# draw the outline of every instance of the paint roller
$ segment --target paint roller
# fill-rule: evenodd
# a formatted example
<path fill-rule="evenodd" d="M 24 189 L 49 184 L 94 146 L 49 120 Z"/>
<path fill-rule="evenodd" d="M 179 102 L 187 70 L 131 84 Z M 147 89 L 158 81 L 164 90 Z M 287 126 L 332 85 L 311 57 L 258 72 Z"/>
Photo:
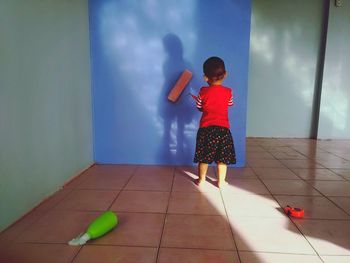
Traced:
<path fill-rule="evenodd" d="M 186 69 L 185 69 L 179 78 L 176 83 L 173 87 L 168 96 L 168 99 L 173 102 L 176 102 L 179 97 L 186 86 L 191 79 L 192 77 L 192 72 Z"/>

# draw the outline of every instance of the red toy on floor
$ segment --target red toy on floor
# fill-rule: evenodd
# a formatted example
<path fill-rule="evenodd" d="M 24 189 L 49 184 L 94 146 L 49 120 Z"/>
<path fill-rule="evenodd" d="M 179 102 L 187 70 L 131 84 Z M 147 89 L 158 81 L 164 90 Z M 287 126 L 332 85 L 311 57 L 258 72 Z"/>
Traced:
<path fill-rule="evenodd" d="M 290 207 L 289 205 L 285 207 L 284 210 L 287 215 L 290 216 L 298 218 L 302 218 L 304 215 L 304 209 L 300 208 L 298 208 Z"/>

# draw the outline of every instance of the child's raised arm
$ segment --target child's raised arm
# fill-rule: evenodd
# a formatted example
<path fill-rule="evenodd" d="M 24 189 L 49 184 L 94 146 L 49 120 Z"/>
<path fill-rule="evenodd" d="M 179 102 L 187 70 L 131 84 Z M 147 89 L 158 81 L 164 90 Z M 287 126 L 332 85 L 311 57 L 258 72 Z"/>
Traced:
<path fill-rule="evenodd" d="M 202 108 L 202 100 L 199 94 L 196 98 L 196 106 L 199 111 L 200 111 L 204 110 Z"/>

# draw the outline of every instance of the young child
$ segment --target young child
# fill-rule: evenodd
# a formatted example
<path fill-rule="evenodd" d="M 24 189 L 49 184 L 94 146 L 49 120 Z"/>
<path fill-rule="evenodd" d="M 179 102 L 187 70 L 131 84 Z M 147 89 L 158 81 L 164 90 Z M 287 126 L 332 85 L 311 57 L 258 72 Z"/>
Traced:
<path fill-rule="evenodd" d="M 228 183 L 225 181 L 228 164 L 235 164 L 236 162 L 234 146 L 232 136 L 230 130 L 230 125 L 228 115 L 228 107 L 233 105 L 233 98 L 231 89 L 221 85 L 227 74 L 225 68 L 224 61 L 218 57 L 210 57 L 203 63 L 204 80 L 208 83 L 209 87 L 202 87 L 197 97 L 196 104 L 197 108 L 203 113 L 200 122 L 200 126 L 197 133 L 196 144 L 196 150 L 194 159 L 194 163 L 198 163 L 198 174 L 199 178 L 195 181 L 198 186 L 205 180 L 208 167 L 214 160 L 217 164 L 217 169 L 218 179 L 217 184 L 219 188 Z"/>

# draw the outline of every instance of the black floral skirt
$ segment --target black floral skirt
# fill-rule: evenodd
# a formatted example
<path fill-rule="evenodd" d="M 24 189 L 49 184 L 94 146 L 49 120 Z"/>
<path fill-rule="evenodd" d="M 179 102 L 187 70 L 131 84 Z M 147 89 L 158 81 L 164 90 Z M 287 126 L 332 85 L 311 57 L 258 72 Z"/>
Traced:
<path fill-rule="evenodd" d="M 217 164 L 219 162 L 227 164 L 227 165 L 236 163 L 236 158 L 233 140 L 232 135 L 229 129 L 224 127 L 216 126 L 207 126 L 209 127 L 199 128 L 197 133 L 196 144 L 196 150 L 194 160 L 195 163 L 206 163 L 211 164 L 214 160 Z"/>

